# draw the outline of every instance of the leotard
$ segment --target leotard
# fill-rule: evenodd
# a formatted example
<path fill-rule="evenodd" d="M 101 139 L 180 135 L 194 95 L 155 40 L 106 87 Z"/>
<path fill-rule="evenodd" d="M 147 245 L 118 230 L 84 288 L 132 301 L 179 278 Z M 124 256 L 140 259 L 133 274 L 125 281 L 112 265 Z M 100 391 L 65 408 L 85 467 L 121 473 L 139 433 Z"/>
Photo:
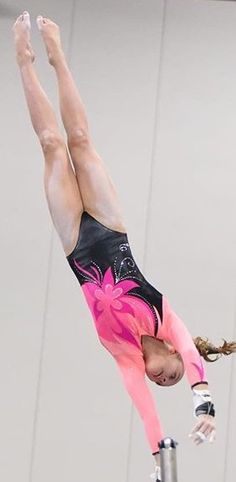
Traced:
<path fill-rule="evenodd" d="M 171 343 L 182 356 L 188 381 L 192 387 L 200 383 L 207 383 L 203 363 L 190 334 L 182 321 L 171 308 L 167 298 L 154 288 L 144 277 L 138 267 L 132 254 L 127 234 L 116 231 L 105 226 L 84 210 L 82 215 L 78 240 L 74 249 L 67 259 L 81 286 L 94 320 L 98 336 L 102 344 L 113 356 L 121 373 L 124 384 L 131 398 L 143 421 L 147 437 L 152 453 L 158 452 L 158 443 L 164 436 L 159 416 L 155 406 L 154 399 L 145 380 L 145 365 L 141 341 L 142 335 L 148 335 Z"/>

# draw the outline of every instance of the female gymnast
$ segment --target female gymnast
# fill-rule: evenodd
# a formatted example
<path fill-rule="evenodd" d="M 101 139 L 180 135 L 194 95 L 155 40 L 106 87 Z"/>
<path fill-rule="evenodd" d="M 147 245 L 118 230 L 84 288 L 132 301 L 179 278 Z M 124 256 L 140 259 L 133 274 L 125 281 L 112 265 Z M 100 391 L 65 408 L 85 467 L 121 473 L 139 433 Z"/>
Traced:
<path fill-rule="evenodd" d="M 115 359 L 126 388 L 143 421 L 149 444 L 156 463 L 155 480 L 161 481 L 158 442 L 163 438 L 163 432 L 153 399 L 145 380 L 145 373 L 151 381 L 161 386 L 176 385 L 186 372 L 193 393 L 194 413 L 198 420 L 191 433 L 193 441 L 198 444 L 206 440 L 213 441 L 215 437 L 215 412 L 206 377 L 201 355 L 208 359 L 209 354 L 222 353 L 229 354 L 236 350 L 236 343 L 226 343 L 218 349 L 200 338 L 194 341 L 184 324 L 171 308 L 168 300 L 147 281 L 140 271 L 132 255 L 115 188 L 102 160 L 94 148 L 90 135 L 84 106 L 66 61 L 61 45 L 59 27 L 49 19 L 37 16 L 37 24 L 45 44 L 50 64 L 54 67 L 57 79 L 62 120 L 66 131 L 68 148 L 60 132 L 53 109 L 40 84 L 33 66 L 34 54 L 30 41 L 30 15 L 25 11 L 16 21 L 13 27 L 17 59 L 33 127 L 39 139 L 45 159 L 45 174 L 44 179 L 46 196 L 53 223 L 61 240 L 65 255 L 80 284 L 92 314 L 100 341 Z"/>

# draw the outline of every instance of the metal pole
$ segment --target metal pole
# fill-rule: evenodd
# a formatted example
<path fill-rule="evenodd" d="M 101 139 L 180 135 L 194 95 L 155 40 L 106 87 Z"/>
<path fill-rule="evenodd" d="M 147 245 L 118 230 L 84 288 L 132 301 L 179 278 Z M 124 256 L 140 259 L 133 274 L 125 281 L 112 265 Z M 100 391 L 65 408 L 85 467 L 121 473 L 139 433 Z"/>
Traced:
<path fill-rule="evenodd" d="M 160 451 L 161 473 L 161 481 L 164 482 L 177 482 L 177 469 L 176 450 L 177 442 L 170 438 L 164 438 L 159 444 Z"/>

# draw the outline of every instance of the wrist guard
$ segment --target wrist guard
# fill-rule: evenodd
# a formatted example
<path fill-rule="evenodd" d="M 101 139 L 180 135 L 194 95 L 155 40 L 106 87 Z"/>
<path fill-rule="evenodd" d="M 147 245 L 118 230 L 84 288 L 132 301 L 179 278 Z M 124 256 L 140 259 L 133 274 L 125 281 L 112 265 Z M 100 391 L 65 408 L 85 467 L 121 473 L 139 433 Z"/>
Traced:
<path fill-rule="evenodd" d="M 193 393 L 194 414 L 195 418 L 202 414 L 212 415 L 214 418 L 215 414 L 214 404 L 213 404 L 209 390 L 200 390 L 192 389 Z"/>

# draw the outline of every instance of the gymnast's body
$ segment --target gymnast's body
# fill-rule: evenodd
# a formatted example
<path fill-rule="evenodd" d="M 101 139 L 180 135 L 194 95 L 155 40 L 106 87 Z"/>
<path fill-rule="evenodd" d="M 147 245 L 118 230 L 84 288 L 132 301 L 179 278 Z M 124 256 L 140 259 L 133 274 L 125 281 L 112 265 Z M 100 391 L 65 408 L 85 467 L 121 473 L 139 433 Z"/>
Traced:
<path fill-rule="evenodd" d="M 92 314 L 100 341 L 113 357 L 120 371 L 125 387 L 142 419 L 150 448 L 156 464 L 155 481 L 161 481 L 159 451 L 159 443 L 164 434 L 153 398 L 145 380 L 145 376 L 158 385 L 163 387 L 177 384 L 186 373 L 193 394 L 194 410 L 197 419 L 191 434 L 196 445 L 206 440 L 213 441 L 215 437 L 215 412 L 201 355 L 202 340 L 198 348 L 184 324 L 171 308 L 168 300 L 145 279 L 134 260 L 122 216 L 116 190 L 101 158 L 94 148 L 90 135 L 84 106 L 66 61 L 61 44 L 59 27 L 49 19 L 41 16 L 37 16 L 37 24 L 45 44 L 50 64 L 54 67 L 57 78 L 61 115 L 67 136 L 67 146 L 60 132 L 52 106 L 40 84 L 33 65 L 34 54 L 30 41 L 30 15 L 25 11 L 16 21 L 13 27 L 17 60 L 33 127 L 39 139 L 45 160 L 44 186 L 49 209 L 53 223 L 62 243 L 66 258 L 80 284 Z M 221 353 L 211 345 L 207 353 Z M 236 348 L 232 343 L 228 348 L 231 352 Z"/>

